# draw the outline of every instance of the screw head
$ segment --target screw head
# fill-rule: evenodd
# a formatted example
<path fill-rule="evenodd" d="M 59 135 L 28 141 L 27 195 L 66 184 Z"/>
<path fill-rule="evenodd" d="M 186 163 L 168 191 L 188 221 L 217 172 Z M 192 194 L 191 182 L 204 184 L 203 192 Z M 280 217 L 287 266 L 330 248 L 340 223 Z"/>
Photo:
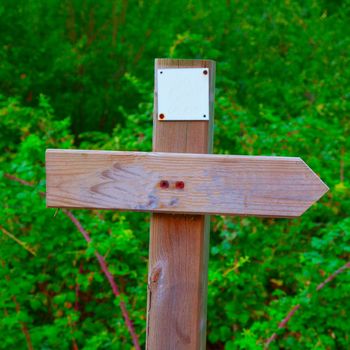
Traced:
<path fill-rule="evenodd" d="M 166 180 L 161 180 L 159 184 L 160 188 L 165 189 L 169 188 L 169 182 Z"/>
<path fill-rule="evenodd" d="M 159 113 L 159 118 L 162 119 L 166 118 L 165 117 L 165 116 L 162 112 L 160 115 Z"/>
<path fill-rule="evenodd" d="M 176 181 L 175 186 L 177 189 L 184 189 L 185 185 L 183 181 Z"/>
<path fill-rule="evenodd" d="M 208 70 L 203 70 L 203 74 L 206 75 L 208 74 Z"/>

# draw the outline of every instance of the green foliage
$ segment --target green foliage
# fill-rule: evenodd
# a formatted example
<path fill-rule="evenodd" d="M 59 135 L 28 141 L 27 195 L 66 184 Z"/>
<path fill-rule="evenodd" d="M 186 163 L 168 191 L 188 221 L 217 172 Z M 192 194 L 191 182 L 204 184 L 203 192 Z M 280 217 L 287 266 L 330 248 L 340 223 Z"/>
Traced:
<path fill-rule="evenodd" d="M 278 338 L 270 345 L 270 349 L 349 349 L 349 274 L 346 270 L 317 293 L 315 288 L 332 273 L 349 261 L 350 253 L 350 155 L 350 92 L 349 88 L 350 72 L 348 21 L 350 10 L 349 0 L 327 2 L 321 0 L 293 1 L 175 1 L 149 2 L 132 0 L 120 2 L 71 0 L 67 1 L 5 0 L 0 3 L 0 174 L 0 280 L 0 349 L 24 349 L 28 347 L 27 331 L 34 349 L 132 349 L 132 344 L 116 300 L 94 256 L 96 249 L 105 257 L 119 287 L 142 344 L 145 338 L 149 215 L 106 211 L 73 211 L 93 239 L 89 246 L 63 212 L 47 209 L 40 193 L 45 191 L 45 148 L 64 148 L 135 150 L 150 151 L 152 139 L 153 61 L 155 57 L 211 58 L 218 61 L 216 98 L 215 153 L 300 156 L 320 175 L 330 188 L 330 192 L 300 218 L 292 220 L 227 217 L 212 217 L 209 275 L 208 316 L 208 349 L 263 349 L 264 342 L 277 330 Z M 278 330 L 278 324 L 296 304 L 302 305 L 285 328 Z M 9 174 L 27 181 L 26 185 L 15 181 Z"/>

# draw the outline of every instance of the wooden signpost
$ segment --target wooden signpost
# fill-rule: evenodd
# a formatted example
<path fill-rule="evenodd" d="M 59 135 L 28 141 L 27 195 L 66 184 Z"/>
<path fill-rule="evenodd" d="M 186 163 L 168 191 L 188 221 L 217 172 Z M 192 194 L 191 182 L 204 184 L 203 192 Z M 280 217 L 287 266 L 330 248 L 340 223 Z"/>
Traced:
<path fill-rule="evenodd" d="M 46 157 L 47 179 L 47 206 L 67 208 L 93 208 L 152 212 L 150 240 L 147 322 L 147 350 L 190 350 L 205 349 L 206 321 L 207 271 L 209 244 L 209 214 L 234 215 L 250 215 L 268 217 L 298 217 L 329 189 L 300 158 L 211 155 L 214 107 L 215 62 L 207 60 L 191 60 L 157 59 L 155 67 L 155 94 L 153 152 L 130 152 L 63 150 L 47 150 Z"/>

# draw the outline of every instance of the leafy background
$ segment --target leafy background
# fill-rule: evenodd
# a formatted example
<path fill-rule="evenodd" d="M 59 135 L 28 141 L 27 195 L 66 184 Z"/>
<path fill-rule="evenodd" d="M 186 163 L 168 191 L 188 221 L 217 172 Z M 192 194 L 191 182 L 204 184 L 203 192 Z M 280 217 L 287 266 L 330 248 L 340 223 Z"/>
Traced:
<path fill-rule="evenodd" d="M 107 1 L 77 0 L 2 0 L 0 4 L 0 191 L 0 349 L 132 349 L 133 345 L 119 307 L 121 301 L 125 303 L 143 348 L 145 332 L 149 214 L 78 210 L 73 212 L 93 239 L 88 245 L 70 219 L 61 211 L 46 208 L 40 192 L 45 190 L 45 148 L 70 148 L 149 151 L 151 147 L 153 71 L 154 57 L 213 59 L 217 61 L 215 153 L 300 156 L 320 175 L 330 188 L 328 194 L 301 217 L 293 220 L 212 216 L 209 274 L 208 319 L 208 349 L 263 349 L 265 341 L 276 331 L 278 336 L 270 345 L 269 349 L 349 349 L 350 276 L 347 269 L 316 293 L 316 286 L 350 260 L 350 184 L 349 180 L 350 160 L 350 69 L 350 0 L 296 0 L 156 1 L 134 0 Z M 96 248 L 106 261 L 120 290 L 120 295 L 115 297 L 94 255 Z M 285 328 L 277 330 L 278 324 L 296 304 L 301 306 Z"/>

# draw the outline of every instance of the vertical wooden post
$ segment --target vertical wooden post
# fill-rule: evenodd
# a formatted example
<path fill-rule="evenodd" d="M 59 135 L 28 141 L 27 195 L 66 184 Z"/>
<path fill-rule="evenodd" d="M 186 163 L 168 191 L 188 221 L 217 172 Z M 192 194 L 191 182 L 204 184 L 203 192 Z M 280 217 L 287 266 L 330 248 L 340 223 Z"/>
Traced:
<path fill-rule="evenodd" d="M 151 221 L 148 288 L 147 339 L 147 350 L 192 350 L 205 349 L 206 337 L 207 278 L 208 270 L 209 232 L 209 216 L 158 214 L 153 214 Z M 153 151 L 164 152 L 197 153 L 211 153 L 214 110 L 215 62 L 208 60 L 193 60 L 157 59 L 155 63 L 155 73 L 160 68 L 209 68 L 210 112 L 210 121 L 158 121 L 157 94 L 157 74 L 155 74 L 155 90 Z"/>

